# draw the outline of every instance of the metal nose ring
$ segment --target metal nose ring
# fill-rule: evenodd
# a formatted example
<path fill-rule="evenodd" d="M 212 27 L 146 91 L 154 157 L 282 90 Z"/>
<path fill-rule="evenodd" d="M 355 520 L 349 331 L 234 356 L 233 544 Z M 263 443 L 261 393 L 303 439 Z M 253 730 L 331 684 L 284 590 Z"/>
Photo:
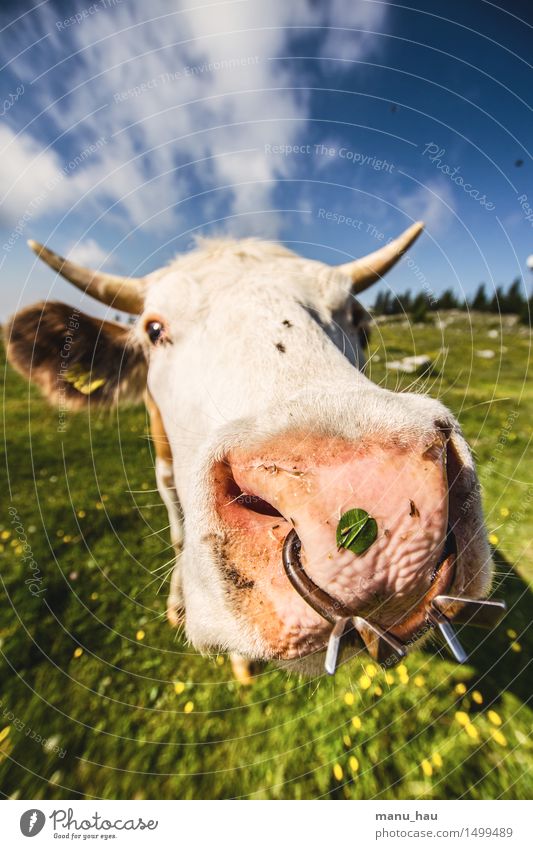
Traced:
<path fill-rule="evenodd" d="M 355 631 L 362 645 L 373 659 L 387 667 L 396 663 L 407 654 L 407 646 L 376 624 L 366 620 L 316 584 L 304 570 L 301 560 L 301 542 L 294 528 L 285 537 L 282 553 L 284 570 L 292 586 L 310 607 L 333 626 L 328 640 L 325 662 L 325 671 L 331 675 L 335 674 L 342 639 L 348 632 Z M 487 629 L 491 629 L 497 626 L 506 612 L 506 602 L 498 599 L 481 600 L 458 596 L 438 595 L 430 603 L 427 613 L 428 627 L 436 628 L 459 664 L 469 660 L 454 631 L 451 620 L 460 625 L 468 624 Z"/>
<path fill-rule="evenodd" d="M 325 671 L 332 676 L 335 672 L 342 638 L 350 631 L 355 631 L 359 638 L 361 648 L 365 648 L 373 659 L 388 666 L 398 661 L 407 654 L 407 649 L 394 637 L 375 624 L 359 616 L 352 610 L 317 585 L 305 571 L 301 562 L 301 541 L 293 528 L 285 539 L 282 553 L 284 569 L 291 584 L 301 597 L 323 618 L 333 625 L 329 638 L 326 652 Z"/>

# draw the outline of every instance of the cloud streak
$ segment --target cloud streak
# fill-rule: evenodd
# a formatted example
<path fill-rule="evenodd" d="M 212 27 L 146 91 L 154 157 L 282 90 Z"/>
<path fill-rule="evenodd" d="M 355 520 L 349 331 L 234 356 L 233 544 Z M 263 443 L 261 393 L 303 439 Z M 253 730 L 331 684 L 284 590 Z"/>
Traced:
<path fill-rule="evenodd" d="M 353 59 L 369 53 L 386 16 L 385 5 L 334 1 L 326 5 L 299 0 L 263 3 L 258 0 L 236 0 L 201 3 L 181 2 L 169 7 L 168 0 L 151 0 L 149 18 L 139 23 L 139 6 L 124 0 L 65 28 L 54 4 L 43 6 L 14 27 L 9 48 L 14 56 L 32 39 L 37 44 L 10 62 L 9 68 L 26 86 L 26 94 L 7 116 L 8 125 L 0 132 L 0 178 L 7 189 L 3 211 L 4 222 L 20 217 L 38 190 L 59 176 L 67 163 L 96 138 L 105 138 L 107 143 L 59 182 L 41 213 L 73 209 L 93 220 L 103 213 L 111 224 L 163 233 L 188 223 L 187 211 L 181 204 L 184 198 L 195 195 L 204 219 L 230 216 L 232 232 L 253 231 L 255 212 L 265 210 L 273 231 L 280 223 L 271 212 L 277 181 L 291 175 L 289 162 L 264 155 L 265 140 L 292 145 L 305 134 L 311 106 L 298 66 L 285 59 L 303 43 L 314 43 L 317 57 L 334 55 Z M 264 235 L 265 217 L 258 222 Z M 356 28 L 351 32 L 334 27 Z"/>

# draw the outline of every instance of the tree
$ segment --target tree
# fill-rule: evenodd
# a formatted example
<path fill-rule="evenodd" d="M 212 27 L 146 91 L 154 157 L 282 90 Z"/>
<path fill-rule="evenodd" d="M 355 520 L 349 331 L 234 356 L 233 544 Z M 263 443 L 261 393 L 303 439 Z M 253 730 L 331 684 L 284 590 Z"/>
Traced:
<path fill-rule="evenodd" d="M 522 292 L 523 285 L 521 279 L 517 278 L 512 283 L 504 298 L 503 306 L 501 304 L 501 311 L 505 313 L 520 314 L 524 306 L 525 301 Z"/>
<path fill-rule="evenodd" d="M 412 305 L 412 319 L 413 323 L 419 323 L 427 321 L 428 303 L 424 293 L 419 293 L 415 298 Z"/>
<path fill-rule="evenodd" d="M 388 303 L 389 293 L 386 291 L 380 291 L 377 295 L 372 309 L 375 315 L 385 315 Z"/>
<path fill-rule="evenodd" d="M 533 326 L 533 295 L 527 301 L 523 300 L 521 308 L 519 314 L 520 322 L 528 326 Z"/>
<path fill-rule="evenodd" d="M 505 297 L 504 291 L 502 286 L 498 286 L 496 289 L 488 307 L 488 311 L 494 313 L 500 314 L 502 311 L 502 305 L 504 301 Z"/>
<path fill-rule="evenodd" d="M 407 313 L 411 311 L 412 305 L 412 298 L 410 290 L 408 290 L 402 294 L 398 295 L 396 299 L 397 303 L 397 309 L 398 313 Z"/>
<path fill-rule="evenodd" d="M 487 311 L 488 301 L 485 289 L 485 283 L 480 283 L 476 292 L 473 298 L 470 303 L 470 309 L 484 312 Z"/>
<path fill-rule="evenodd" d="M 438 301 L 438 310 L 445 310 L 456 309 L 458 306 L 458 302 L 453 290 L 450 288 L 444 291 L 441 295 Z"/>

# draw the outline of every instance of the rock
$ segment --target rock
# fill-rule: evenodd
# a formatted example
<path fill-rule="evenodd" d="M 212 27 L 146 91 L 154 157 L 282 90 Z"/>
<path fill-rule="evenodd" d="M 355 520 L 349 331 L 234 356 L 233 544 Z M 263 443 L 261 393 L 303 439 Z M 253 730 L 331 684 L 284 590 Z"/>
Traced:
<path fill-rule="evenodd" d="M 401 360 L 389 361 L 386 364 L 387 369 L 409 374 L 416 373 L 423 373 L 432 368 L 432 361 L 428 355 L 416 355 L 402 358 Z"/>

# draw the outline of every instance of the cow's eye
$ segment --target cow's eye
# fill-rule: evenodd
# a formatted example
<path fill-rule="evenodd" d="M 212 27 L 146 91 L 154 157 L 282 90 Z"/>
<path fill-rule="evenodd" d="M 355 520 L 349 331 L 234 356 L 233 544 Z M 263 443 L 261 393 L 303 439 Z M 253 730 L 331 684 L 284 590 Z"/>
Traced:
<path fill-rule="evenodd" d="M 145 328 L 148 338 L 153 345 L 157 345 L 164 341 L 165 337 L 165 327 L 162 321 L 155 319 L 147 321 Z"/>

